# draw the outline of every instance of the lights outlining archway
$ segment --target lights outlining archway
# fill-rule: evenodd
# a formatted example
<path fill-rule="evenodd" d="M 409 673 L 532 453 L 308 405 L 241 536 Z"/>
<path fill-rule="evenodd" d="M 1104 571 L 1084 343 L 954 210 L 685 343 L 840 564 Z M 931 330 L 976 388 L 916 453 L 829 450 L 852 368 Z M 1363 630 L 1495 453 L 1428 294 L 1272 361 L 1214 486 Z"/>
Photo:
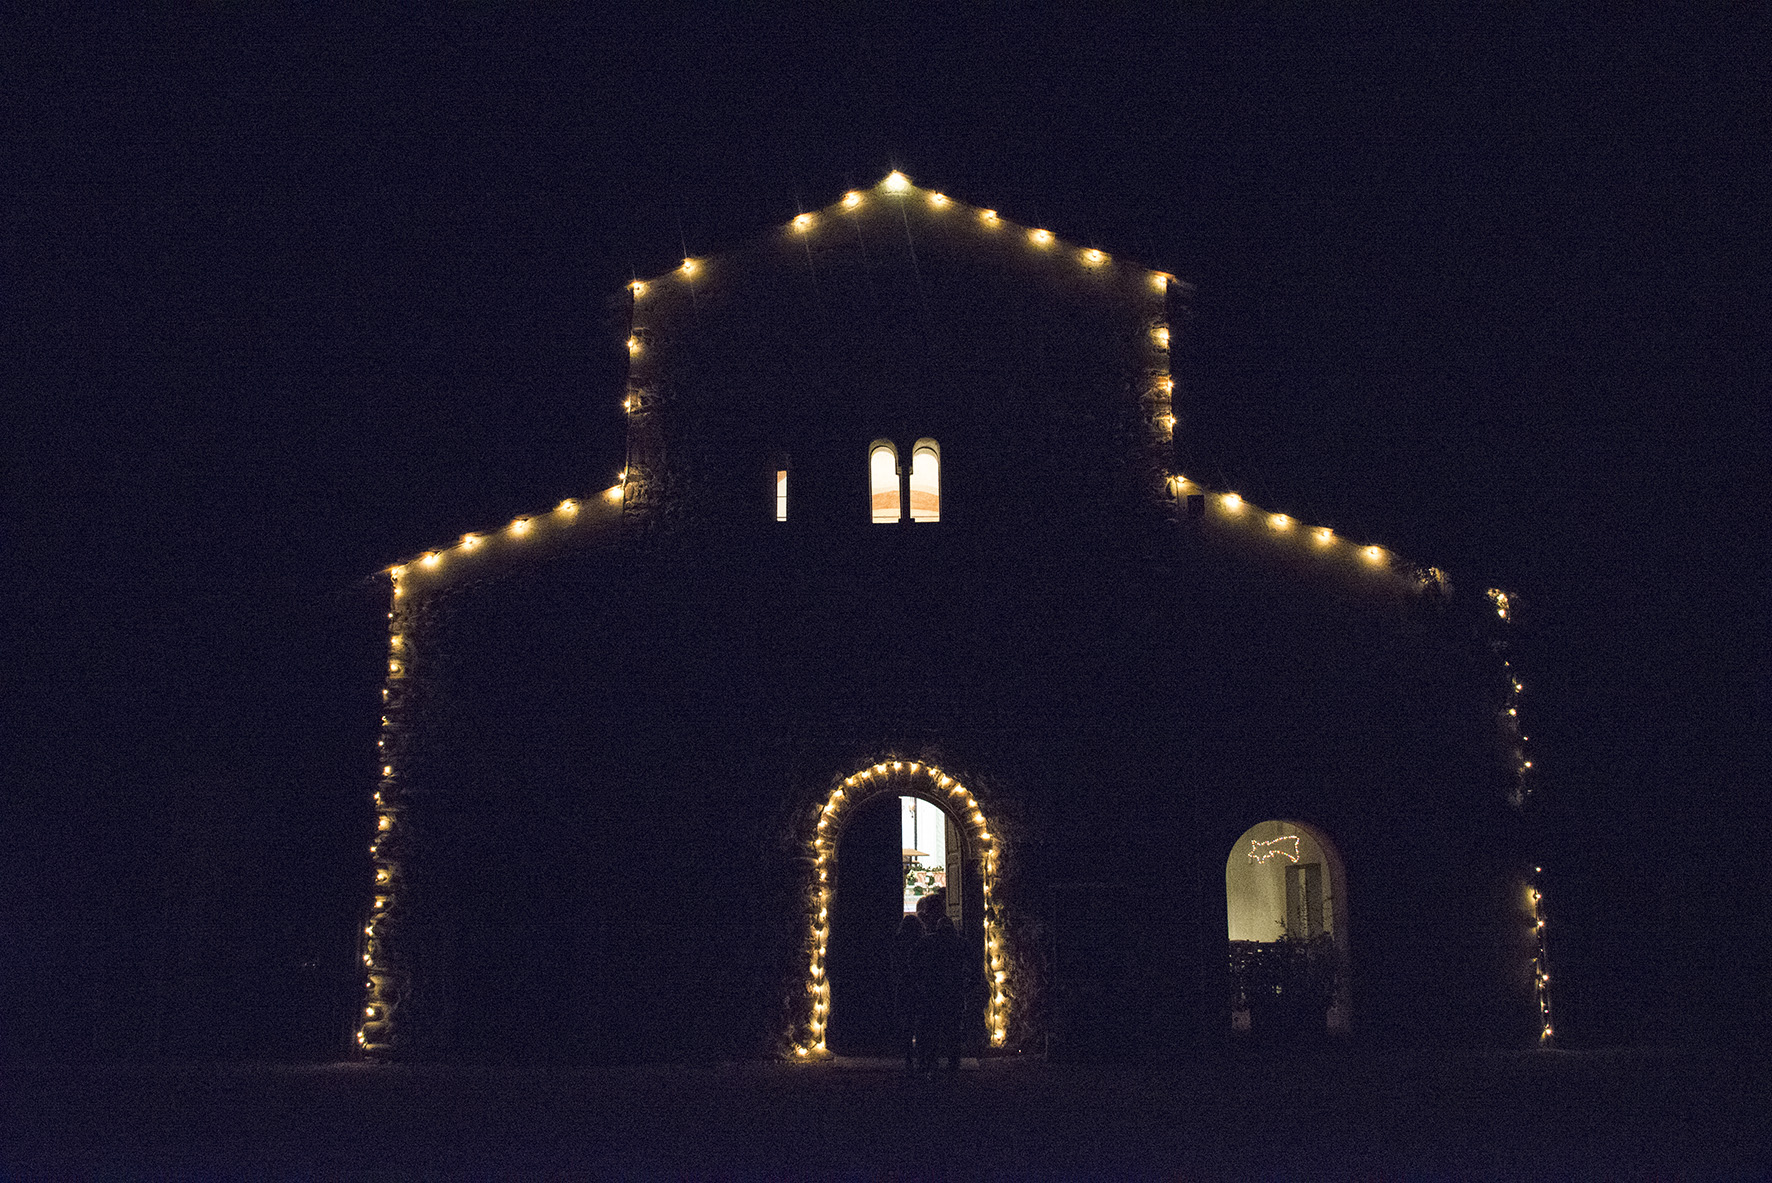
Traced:
<path fill-rule="evenodd" d="M 879 761 L 844 778 L 832 788 L 818 812 L 813 832 L 807 840 L 812 870 L 806 890 L 808 960 L 803 1011 L 793 1019 L 792 1045 L 795 1058 L 808 1059 L 829 1055 L 826 1040 L 831 1014 L 831 997 L 827 963 L 838 838 L 848 815 L 857 806 L 880 795 L 920 797 L 942 806 L 976 852 L 982 891 L 982 921 L 988 990 L 985 1018 L 988 1042 L 993 1048 L 1006 1045 L 1013 988 L 995 897 L 995 886 L 1000 867 L 1000 846 L 972 792 L 938 767 L 918 761 Z"/>

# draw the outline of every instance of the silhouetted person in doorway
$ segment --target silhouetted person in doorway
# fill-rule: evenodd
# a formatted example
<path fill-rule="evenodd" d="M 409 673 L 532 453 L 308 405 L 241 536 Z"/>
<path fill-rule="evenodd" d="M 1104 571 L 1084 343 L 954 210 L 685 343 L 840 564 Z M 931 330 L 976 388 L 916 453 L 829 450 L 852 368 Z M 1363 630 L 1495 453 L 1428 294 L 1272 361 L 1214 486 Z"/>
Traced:
<path fill-rule="evenodd" d="M 946 1060 L 949 1071 L 958 1072 L 961 1034 L 966 992 L 966 952 L 963 941 L 946 913 L 945 892 L 939 891 L 919 901 L 917 912 L 927 932 L 917 944 L 915 965 L 919 999 L 916 1045 L 920 1070 L 933 1075 L 939 1060 Z"/>
<path fill-rule="evenodd" d="M 917 972 L 917 948 L 926 932 L 918 915 L 913 912 L 904 916 L 895 936 L 891 952 L 894 1017 L 900 1037 L 907 1071 L 914 1071 L 917 1065 L 915 1051 L 919 995 Z"/>

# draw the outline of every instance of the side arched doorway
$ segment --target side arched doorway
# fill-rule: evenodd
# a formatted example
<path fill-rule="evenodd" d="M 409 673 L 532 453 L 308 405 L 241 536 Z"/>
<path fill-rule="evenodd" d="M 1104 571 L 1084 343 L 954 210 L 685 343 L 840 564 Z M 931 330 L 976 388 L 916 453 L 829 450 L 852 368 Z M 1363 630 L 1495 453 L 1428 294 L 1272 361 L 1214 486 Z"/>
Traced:
<path fill-rule="evenodd" d="M 808 884 L 808 955 L 804 1020 L 796 1022 L 793 1051 L 800 1058 L 835 1053 L 850 1055 L 897 1055 L 901 1050 L 893 1004 L 892 943 L 907 912 L 934 887 L 944 888 L 947 913 L 971 951 L 977 998 L 965 1043 L 972 1048 L 1005 1045 L 1013 987 L 993 893 L 1002 853 L 976 797 L 955 778 L 921 761 L 881 761 L 837 782 L 818 811 L 809 843 L 813 873 Z"/>
<path fill-rule="evenodd" d="M 1254 824 L 1235 841 L 1227 859 L 1225 872 L 1232 1028 L 1267 1040 L 1346 1031 L 1351 1022 L 1347 892 L 1344 864 L 1332 841 L 1318 828 L 1294 820 L 1272 819 Z"/>

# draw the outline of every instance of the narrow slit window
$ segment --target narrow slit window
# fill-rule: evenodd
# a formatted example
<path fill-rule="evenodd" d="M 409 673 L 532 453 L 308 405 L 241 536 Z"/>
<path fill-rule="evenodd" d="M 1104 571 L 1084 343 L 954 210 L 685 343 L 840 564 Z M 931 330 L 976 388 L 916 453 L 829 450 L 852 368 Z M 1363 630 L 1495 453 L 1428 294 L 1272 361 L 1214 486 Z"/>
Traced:
<path fill-rule="evenodd" d="M 909 483 L 910 515 L 913 522 L 938 522 L 940 518 L 940 463 L 939 446 L 931 439 L 918 440 L 914 449 L 912 466 Z"/>
<path fill-rule="evenodd" d="M 869 463 L 872 522 L 877 523 L 897 523 L 902 517 L 899 475 L 895 448 L 888 442 L 877 442 L 871 447 Z"/>
<path fill-rule="evenodd" d="M 775 475 L 775 508 L 777 521 L 787 521 L 788 493 L 788 470 L 784 468 L 778 468 Z"/>

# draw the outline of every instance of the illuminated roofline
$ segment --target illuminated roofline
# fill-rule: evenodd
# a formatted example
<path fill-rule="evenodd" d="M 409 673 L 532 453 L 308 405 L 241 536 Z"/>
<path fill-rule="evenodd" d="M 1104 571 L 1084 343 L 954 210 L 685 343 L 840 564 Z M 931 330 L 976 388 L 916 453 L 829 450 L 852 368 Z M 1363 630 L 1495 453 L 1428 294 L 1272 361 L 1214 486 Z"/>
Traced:
<path fill-rule="evenodd" d="M 1017 233 L 1039 254 L 1072 259 L 1083 270 L 1100 270 L 1114 266 L 1146 273 L 1158 292 L 1172 285 L 1189 294 L 1194 286 L 1170 272 L 1127 260 L 1105 249 L 1068 240 L 1048 229 L 1019 223 L 1001 215 L 997 210 L 972 205 L 945 193 L 920 187 L 899 170 L 892 170 L 871 188 L 849 190 L 818 210 L 803 212 L 774 228 L 770 233 L 802 238 L 817 233 L 830 219 L 851 216 L 880 200 L 910 201 L 917 200 L 946 215 L 969 217 L 994 237 L 1004 232 Z M 692 282 L 699 278 L 707 263 L 732 252 L 716 251 L 682 260 L 667 271 L 628 283 L 638 302 L 659 284 L 675 281 Z"/>

